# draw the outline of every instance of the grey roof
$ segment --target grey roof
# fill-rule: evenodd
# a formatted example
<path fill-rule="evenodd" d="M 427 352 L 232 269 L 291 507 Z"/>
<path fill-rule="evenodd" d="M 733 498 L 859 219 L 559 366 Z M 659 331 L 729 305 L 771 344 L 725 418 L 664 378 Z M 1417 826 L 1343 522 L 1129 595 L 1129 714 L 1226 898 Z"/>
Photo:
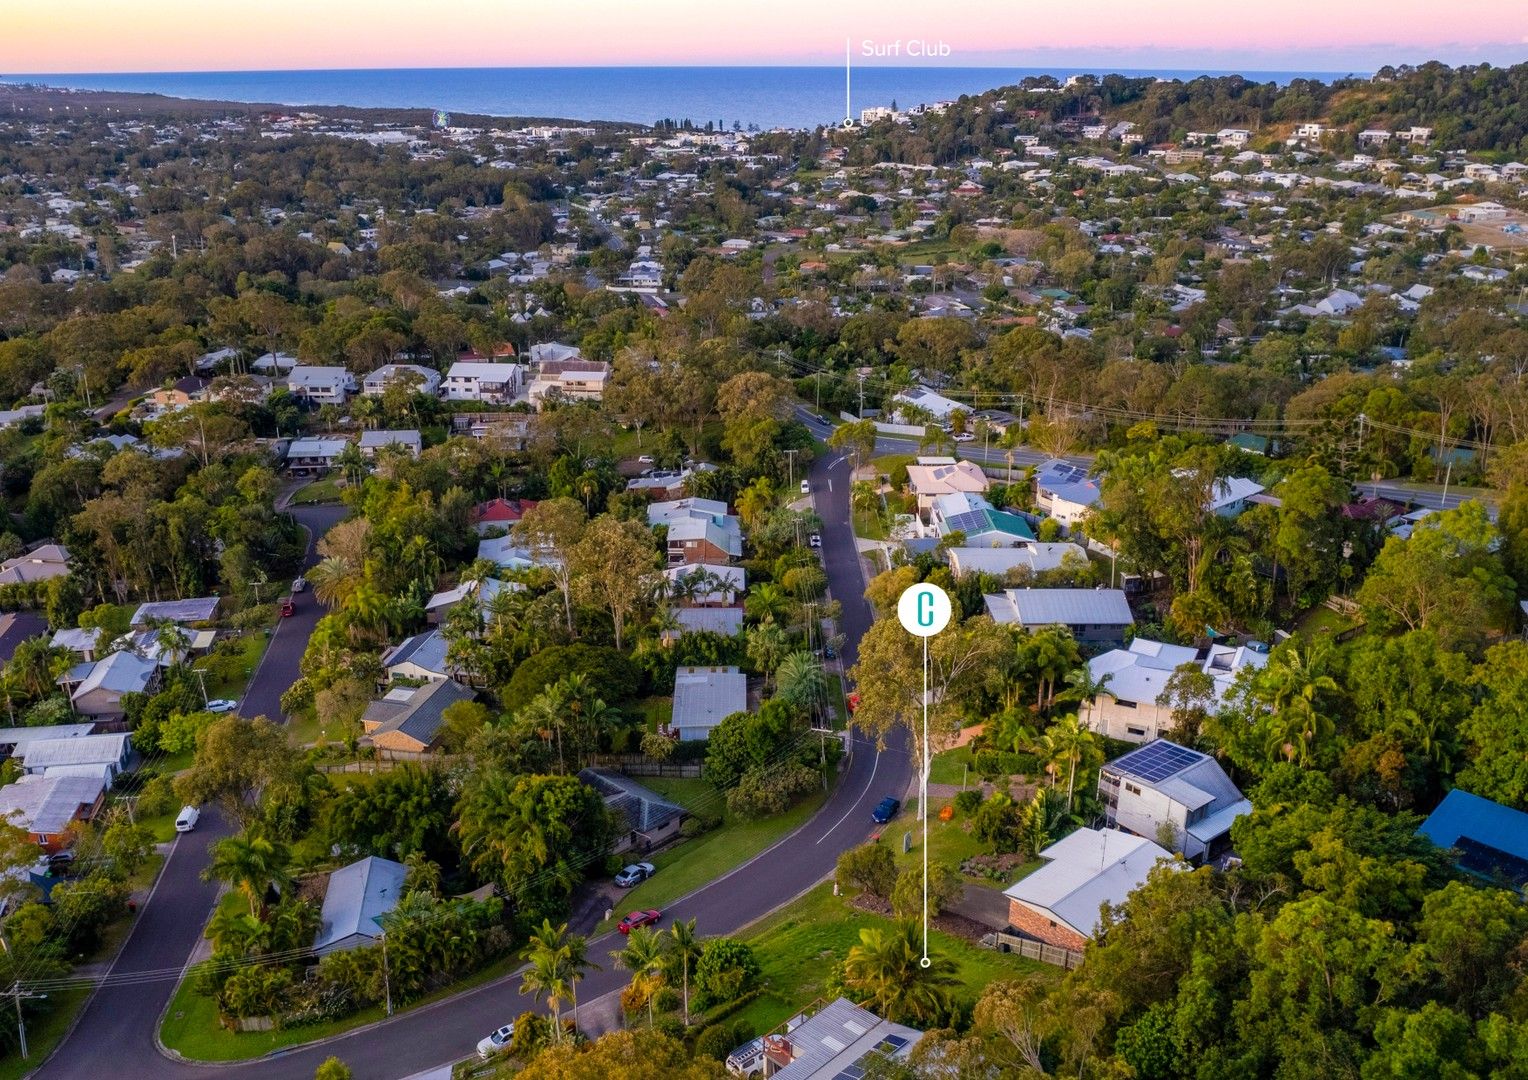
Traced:
<path fill-rule="evenodd" d="M 18 611 L 0 615 L 0 666 L 9 661 L 20 643 L 33 637 L 45 634 L 48 628 L 46 620 L 32 612 Z"/>
<path fill-rule="evenodd" d="M 1122 776 L 1128 775 L 1146 787 L 1154 788 L 1193 811 L 1216 803 L 1214 812 L 1243 800 L 1243 795 L 1214 758 L 1201 752 L 1160 738 L 1132 750 L 1104 766 L 1106 770 Z"/>
<path fill-rule="evenodd" d="M 374 739 L 378 735 L 391 732 L 399 732 L 428 747 L 438 735 L 443 719 L 443 711 L 456 702 L 473 699 L 474 695 L 472 691 L 449 679 L 428 684 L 415 690 L 403 708 L 366 736 L 363 741 Z"/>
<path fill-rule="evenodd" d="M 747 706 L 746 678 L 736 666 L 705 667 L 685 666 L 676 670 L 672 726 L 682 731 L 697 732 L 692 737 L 703 737 L 725 717 L 736 712 L 745 711 Z"/>
<path fill-rule="evenodd" d="M 988 594 L 985 598 L 989 612 L 997 622 L 1017 622 L 1020 626 L 1083 625 L 1128 626 L 1134 623 L 1123 589 L 1010 589 L 999 595 Z"/>
<path fill-rule="evenodd" d="M 385 429 L 383 430 L 366 430 L 361 433 L 359 444 L 361 449 L 377 449 L 391 445 L 401 445 L 416 451 L 422 446 L 422 438 L 420 432 L 412 429 Z"/>
<path fill-rule="evenodd" d="M 89 671 L 75 689 L 72 695 L 75 700 L 97 689 L 105 689 L 116 693 L 141 692 L 145 690 L 157 668 L 157 663 L 125 650 L 110 654 L 91 665 Z"/>
<path fill-rule="evenodd" d="M 1087 468 L 1062 460 L 1054 459 L 1043 464 L 1036 470 L 1035 479 L 1038 489 L 1051 493 L 1065 501 L 1085 506 L 1092 506 L 1101 495 L 1096 478 L 1089 477 Z"/>
<path fill-rule="evenodd" d="M 94 729 L 94 722 L 28 727 L 14 727 L 0 728 L 0 746 L 7 746 L 19 747 L 33 741 L 73 738 L 89 735 Z"/>
<path fill-rule="evenodd" d="M 792 1058 L 790 1064 L 774 1073 L 775 1080 L 835 1080 L 839 1077 L 863 1076 L 864 1068 L 853 1068 L 873 1053 L 894 1059 L 904 1057 L 923 1036 L 922 1031 L 884 1020 L 872 1012 L 843 998 L 837 998 L 783 1037 L 790 1047 Z"/>
<path fill-rule="evenodd" d="M 24 761 L 28 771 L 36 771 L 53 767 L 94 764 L 115 764 L 123 758 L 130 746 L 130 735 L 122 733 L 43 739 L 26 742 L 17 747 L 14 755 Z"/>
<path fill-rule="evenodd" d="M 217 596 L 144 603 L 134 613 L 130 625 L 137 627 L 145 625 L 150 619 L 166 619 L 177 623 L 206 622 L 215 618 L 219 601 Z"/>
<path fill-rule="evenodd" d="M 1121 904 L 1135 888 L 1139 887 L 1159 860 L 1171 860 L 1171 854 L 1147 839 L 1117 830 L 1080 828 L 1038 853 L 1047 863 L 1005 890 L 1005 895 L 1038 910 L 1048 912 L 1080 934 L 1090 937 L 1097 925 L 1102 903 Z"/>
<path fill-rule="evenodd" d="M 49 836 L 61 833 L 74 818 L 81 806 L 93 804 L 105 788 L 102 776 L 61 775 L 45 776 L 25 776 L 14 783 L 0 787 L 0 816 L 36 835 Z"/>
<path fill-rule="evenodd" d="M 744 613 L 743 607 L 718 607 L 716 608 L 688 608 L 678 609 L 673 611 L 682 632 L 712 632 L 734 637 L 742 632 Z"/>
<path fill-rule="evenodd" d="M 394 909 L 400 899 L 407 869 L 404 865 L 387 859 L 371 856 L 335 871 L 330 875 L 321 913 L 321 925 L 314 943 L 314 951 L 320 953 L 363 944 L 345 940 L 355 936 L 375 938 L 381 930 L 380 919 Z"/>
<path fill-rule="evenodd" d="M 451 668 L 447 661 L 448 644 L 440 630 L 436 629 L 409 637 L 384 655 L 383 665 L 386 670 L 409 663 L 424 670 L 438 674 L 443 678 L 450 674 Z"/>
<path fill-rule="evenodd" d="M 608 807 L 622 815 L 628 830 L 649 832 L 686 813 L 683 807 L 671 802 L 637 782 L 620 773 L 602 769 L 586 768 L 577 773 L 578 778 L 601 794 Z"/>
<path fill-rule="evenodd" d="M 1065 542 L 1037 543 L 1013 547 L 986 547 L 964 546 L 947 549 L 947 555 L 952 569 L 958 576 L 968 573 L 981 572 L 1001 575 L 1014 568 L 1025 567 L 1036 573 L 1060 568 L 1068 555 L 1072 555 L 1084 565 L 1088 564 L 1086 553 L 1079 545 Z"/>

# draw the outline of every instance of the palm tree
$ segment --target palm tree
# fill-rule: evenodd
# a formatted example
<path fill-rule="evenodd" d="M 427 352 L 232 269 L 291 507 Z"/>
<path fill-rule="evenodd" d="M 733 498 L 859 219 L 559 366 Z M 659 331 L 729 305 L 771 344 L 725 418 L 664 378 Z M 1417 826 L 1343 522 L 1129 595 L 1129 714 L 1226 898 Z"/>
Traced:
<path fill-rule="evenodd" d="M 555 927 L 545 917 L 542 925 L 532 933 L 522 955 L 530 966 L 522 975 L 519 992 L 533 994 L 538 1002 L 545 997 L 553 1016 L 553 1039 L 560 1043 L 563 1031 L 560 1021 L 560 1010 L 563 1002 L 572 996 L 572 988 L 569 953 L 565 940 L 567 923 Z"/>
<path fill-rule="evenodd" d="M 1099 695 L 1114 697 L 1105 688 L 1112 679 L 1114 674 L 1106 672 L 1095 681 L 1089 666 L 1085 664 L 1067 674 L 1064 680 L 1069 689 L 1057 696 L 1057 700 L 1074 701 L 1085 706 L 1087 712 L 1086 729 L 1092 730 L 1091 718 Z"/>
<path fill-rule="evenodd" d="M 632 971 L 632 987 L 636 986 L 639 980 L 653 977 L 661 968 L 663 960 L 663 947 L 658 933 L 651 927 L 640 927 L 631 931 L 624 948 L 611 954 L 618 969 Z M 653 1027 L 655 988 L 650 987 L 647 997 L 649 1008 L 649 1027 Z"/>
<path fill-rule="evenodd" d="M 309 570 L 305 576 L 313 587 L 315 597 L 328 608 L 332 609 L 342 604 L 354 590 L 357 583 L 355 569 L 344 557 L 329 555 Z"/>
<path fill-rule="evenodd" d="M 1055 767 L 1065 764 L 1068 770 L 1067 812 L 1072 810 L 1076 773 L 1079 765 L 1087 767 L 1102 760 L 1102 753 L 1098 745 L 1099 739 L 1097 735 L 1079 722 L 1073 713 L 1052 724 L 1041 739 L 1042 750 L 1050 766 Z"/>
<path fill-rule="evenodd" d="M 690 1023 L 688 984 L 688 972 L 691 965 L 697 961 L 702 951 L 702 944 L 695 934 L 696 920 L 693 918 L 687 921 L 677 920 L 671 925 L 666 945 L 673 959 L 679 962 L 682 971 L 684 1019 L 686 1024 Z"/>
<path fill-rule="evenodd" d="M 788 704 L 809 714 L 813 714 L 827 699 L 827 677 L 821 662 L 815 655 L 805 650 L 788 654 L 779 664 L 775 671 L 776 696 Z"/>
<path fill-rule="evenodd" d="M 772 685 L 774 673 L 791 650 L 790 638 L 771 618 L 750 629 L 746 635 L 746 654 L 757 670 L 765 675 L 767 684 Z"/>
<path fill-rule="evenodd" d="M 844 963 L 843 976 L 844 985 L 857 993 L 873 1011 L 888 1019 L 923 1026 L 936 1022 L 950 1013 L 952 989 L 958 985 L 955 963 L 947 957 L 931 955 L 929 967 L 922 967 L 922 929 L 914 920 L 903 920 L 891 927 L 866 927 L 859 931 L 860 944 L 851 947 Z"/>
<path fill-rule="evenodd" d="M 563 737 L 568 721 L 567 695 L 561 682 L 546 686 L 539 694 L 524 705 L 517 714 L 518 719 L 530 725 L 550 745 L 555 743 L 559 772 L 567 773 Z"/>
<path fill-rule="evenodd" d="M 744 604 L 746 615 L 758 623 L 770 620 L 780 624 L 788 616 L 792 606 L 792 599 L 781 586 L 774 583 L 767 582 L 755 585 L 746 596 Z"/>
<path fill-rule="evenodd" d="M 267 910 L 266 898 L 272 889 L 285 889 L 293 880 L 288 868 L 290 856 L 285 845 L 260 834 L 251 834 L 246 832 L 220 840 L 212 847 L 212 860 L 204 872 L 204 879 L 222 881 L 232 885 L 245 894 L 251 914 L 262 918 Z"/>

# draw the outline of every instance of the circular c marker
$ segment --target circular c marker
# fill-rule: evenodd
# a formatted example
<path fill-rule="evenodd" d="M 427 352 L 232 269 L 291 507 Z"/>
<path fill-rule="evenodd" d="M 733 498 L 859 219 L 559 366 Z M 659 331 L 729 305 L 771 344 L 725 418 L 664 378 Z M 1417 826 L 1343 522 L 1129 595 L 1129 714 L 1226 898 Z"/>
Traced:
<path fill-rule="evenodd" d="M 940 587 L 926 582 L 908 587 L 900 596 L 897 607 L 898 617 L 902 627 L 915 636 L 925 638 L 936 635 L 949 625 L 952 615 L 952 605 L 949 597 Z"/>

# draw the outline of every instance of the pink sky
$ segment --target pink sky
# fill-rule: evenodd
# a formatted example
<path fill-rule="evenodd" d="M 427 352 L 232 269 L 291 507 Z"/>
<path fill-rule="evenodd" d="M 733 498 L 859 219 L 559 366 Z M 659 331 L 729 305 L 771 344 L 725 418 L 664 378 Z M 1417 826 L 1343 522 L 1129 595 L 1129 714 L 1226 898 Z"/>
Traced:
<path fill-rule="evenodd" d="M 1250 69 L 1360 70 L 1384 61 L 1413 62 L 1436 56 L 1454 62 L 1488 59 L 1499 64 L 1528 58 L 1528 3 L 1523 0 L 1279 0 L 1097 0 L 1076 4 L 1014 0 L 661 0 L 457 0 L 442 4 L 385 0 L 77 0 L 7 0 L 0 41 L 0 72 L 191 71 L 290 68 L 836 63 L 842 58 L 844 40 L 942 40 L 952 47 L 947 63 L 970 66 L 1117 62 L 1122 67 L 1240 66 Z"/>

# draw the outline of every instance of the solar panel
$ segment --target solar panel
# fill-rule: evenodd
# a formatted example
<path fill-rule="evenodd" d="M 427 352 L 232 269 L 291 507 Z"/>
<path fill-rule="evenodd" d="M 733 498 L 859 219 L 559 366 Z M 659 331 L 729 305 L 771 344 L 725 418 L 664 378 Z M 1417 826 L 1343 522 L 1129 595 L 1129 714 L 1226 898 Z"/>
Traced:
<path fill-rule="evenodd" d="M 1196 752 L 1164 740 L 1160 740 L 1147 744 L 1114 764 L 1121 768 L 1149 782 L 1156 783 L 1176 774 L 1200 760 L 1201 755 Z"/>
<path fill-rule="evenodd" d="M 888 1034 L 882 1041 L 878 1048 L 883 1052 L 890 1052 L 904 1047 L 909 1042 L 906 1038 L 897 1034 Z"/>

